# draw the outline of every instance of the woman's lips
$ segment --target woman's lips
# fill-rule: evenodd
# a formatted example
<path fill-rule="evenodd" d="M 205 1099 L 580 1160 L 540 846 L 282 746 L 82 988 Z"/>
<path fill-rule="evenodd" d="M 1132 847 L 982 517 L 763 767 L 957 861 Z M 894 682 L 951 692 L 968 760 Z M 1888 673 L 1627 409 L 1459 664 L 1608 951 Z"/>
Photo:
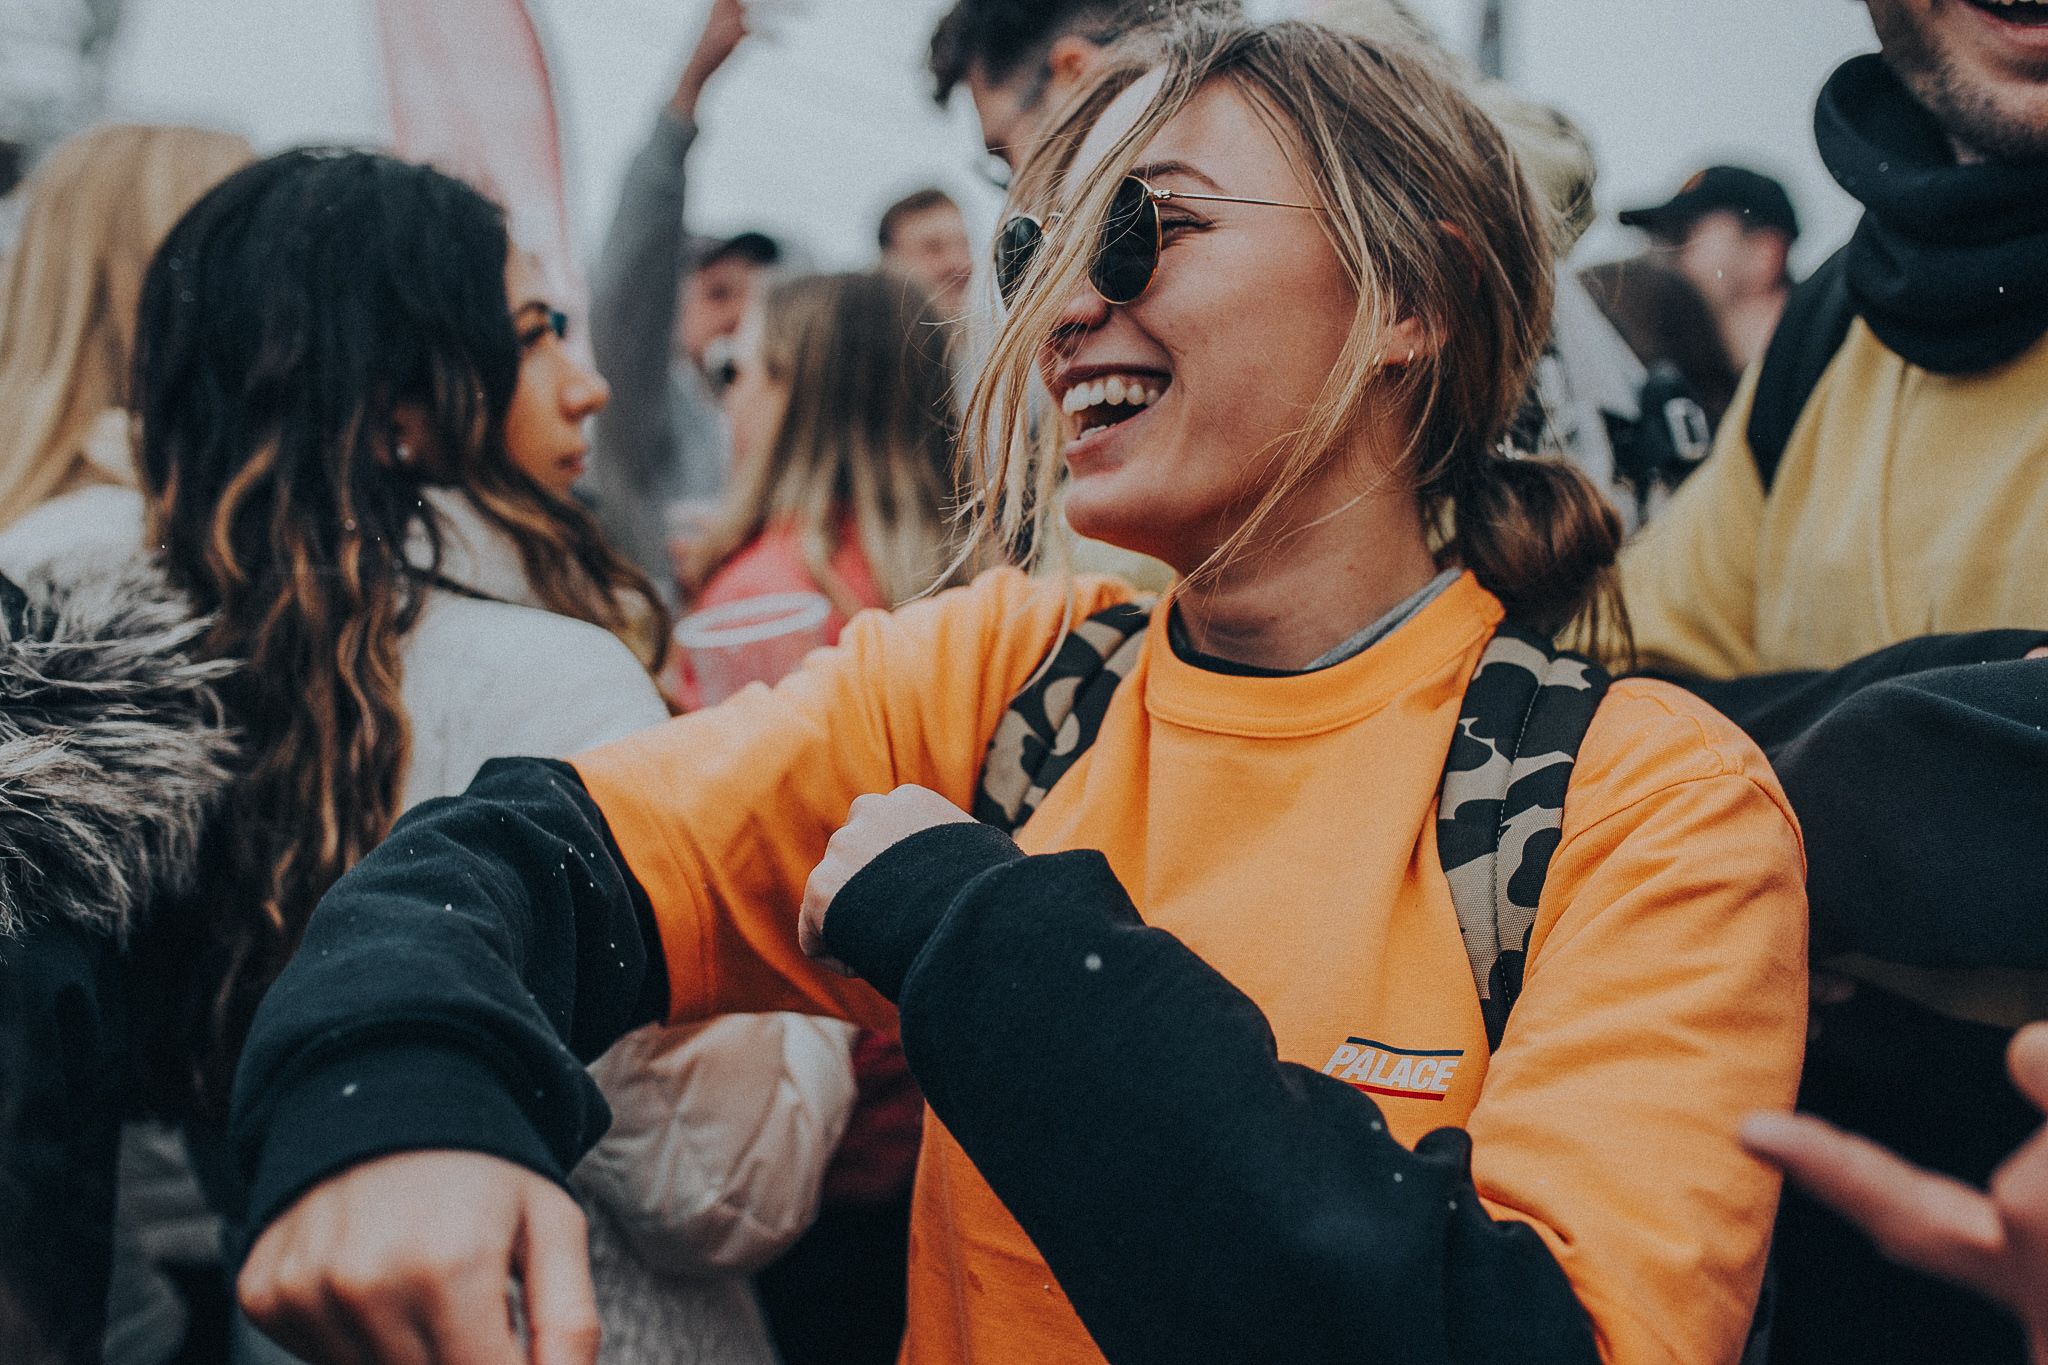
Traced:
<path fill-rule="evenodd" d="M 1093 427 L 1071 438 L 1063 452 L 1071 473 L 1081 475 L 1117 462 L 1115 446 L 1131 429 L 1148 423 L 1156 408 L 1152 404 L 1136 410 L 1136 415 L 1115 423 Z"/>

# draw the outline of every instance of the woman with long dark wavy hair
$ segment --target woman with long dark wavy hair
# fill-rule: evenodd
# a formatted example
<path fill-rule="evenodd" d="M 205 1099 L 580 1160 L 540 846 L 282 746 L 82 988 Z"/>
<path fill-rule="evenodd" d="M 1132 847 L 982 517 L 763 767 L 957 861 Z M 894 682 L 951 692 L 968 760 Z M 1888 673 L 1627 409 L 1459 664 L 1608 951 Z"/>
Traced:
<path fill-rule="evenodd" d="M 501 211 L 459 180 L 376 154 L 301 150 L 249 166 L 202 199 L 167 237 L 142 290 L 136 387 L 151 538 L 172 582 L 210 622 L 198 653 L 242 663 L 220 686 L 245 755 L 202 846 L 197 886 L 135 946 L 143 1081 L 158 1111 L 184 1119 L 203 1145 L 216 1132 L 248 1021 L 327 888 L 418 802 L 459 791 L 493 756 L 564 756 L 667 718 L 652 679 L 667 621 L 648 582 L 605 544 L 590 517 L 561 493 L 584 455 L 583 421 L 605 403 L 606 386 L 562 346 L 566 320 L 540 290 L 537 270 L 509 241 Z M 779 1014 L 714 1031 L 646 1031 L 598 1071 L 620 1112 L 614 1140 L 587 1181 L 593 1206 L 615 1207 L 625 1236 L 592 1248 L 635 1323 L 686 1320 L 735 1362 L 772 1359 L 739 1271 L 777 1254 L 807 1223 L 832 1136 L 853 1096 L 845 1025 Z M 639 1157 L 675 1124 L 688 1124 L 692 1098 L 748 1116 L 745 1140 L 694 1142 L 686 1168 Z M 649 1249 L 713 1282 L 679 1308 L 635 1258 Z M 216 1186 L 213 1200 L 232 1215 L 241 1194 Z M 743 1213 L 741 1234 L 718 1220 Z"/>
<path fill-rule="evenodd" d="M 299 151 L 270 158 L 229 177 L 173 228 L 143 284 L 135 384 L 151 539 L 176 586 L 212 621 L 202 652 L 245 662 L 223 689 L 249 755 L 209 838 L 202 883 L 189 912 L 164 918 L 166 932 L 191 935 L 175 981 L 153 1002 L 162 1027 L 146 1031 L 166 1055 L 143 1071 L 161 1107 L 174 1114 L 218 1115 L 251 1009 L 291 952 L 320 894 L 384 835 L 404 806 L 433 793 L 407 790 L 421 747 L 476 744 L 450 727 L 495 709 L 512 753 L 531 718 L 442 684 L 426 696 L 412 656 L 470 651 L 474 670 L 499 686 L 554 684 L 557 726 L 591 713 L 592 696 L 632 697 L 631 655 L 572 616 L 624 635 L 660 610 L 644 579 L 609 551 L 587 514 L 546 494 L 505 452 L 505 428 L 532 353 L 556 345 L 545 300 L 512 314 L 506 280 L 520 276 L 500 211 L 460 181 L 377 155 Z M 445 544 L 487 540 L 480 526 L 510 541 L 544 615 L 478 599 L 500 596 L 444 573 Z M 568 752 L 614 722 L 559 736 L 553 751 Z M 472 510 L 466 526 L 428 510 L 460 504 Z"/>

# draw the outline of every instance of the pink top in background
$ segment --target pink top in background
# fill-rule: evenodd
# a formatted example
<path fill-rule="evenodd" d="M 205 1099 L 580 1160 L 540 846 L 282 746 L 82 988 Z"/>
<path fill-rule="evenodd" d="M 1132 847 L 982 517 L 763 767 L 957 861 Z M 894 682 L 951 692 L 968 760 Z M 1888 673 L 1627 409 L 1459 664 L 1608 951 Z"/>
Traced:
<path fill-rule="evenodd" d="M 791 592 L 826 592 L 805 566 L 794 524 L 786 521 L 765 530 L 727 561 L 688 607 L 694 612 L 755 597 Z M 860 547 L 852 517 L 843 517 L 838 530 L 839 547 L 829 564 L 845 591 L 864 607 L 888 606 Z M 703 702 L 684 649 L 673 648 L 662 682 L 671 699 L 684 710 L 696 710 Z M 824 623 L 826 643 L 834 643 L 848 621 L 836 604 Z"/>

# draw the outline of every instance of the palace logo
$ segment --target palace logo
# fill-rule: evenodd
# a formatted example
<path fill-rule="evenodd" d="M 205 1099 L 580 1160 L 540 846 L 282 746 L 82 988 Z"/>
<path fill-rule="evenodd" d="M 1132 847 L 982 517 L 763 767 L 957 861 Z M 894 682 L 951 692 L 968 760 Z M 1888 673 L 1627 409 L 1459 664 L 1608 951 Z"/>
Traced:
<path fill-rule="evenodd" d="M 1394 1048 L 1369 1040 L 1353 1037 L 1338 1047 L 1321 1071 L 1370 1094 L 1441 1102 L 1450 1088 L 1463 1056 L 1462 1050 L 1436 1051 L 1417 1051 Z"/>

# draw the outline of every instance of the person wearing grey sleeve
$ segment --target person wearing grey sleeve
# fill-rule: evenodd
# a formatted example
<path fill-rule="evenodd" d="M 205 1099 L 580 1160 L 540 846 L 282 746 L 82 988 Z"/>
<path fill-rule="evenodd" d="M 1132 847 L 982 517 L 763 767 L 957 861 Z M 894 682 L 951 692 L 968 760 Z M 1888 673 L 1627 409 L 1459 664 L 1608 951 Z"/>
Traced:
<path fill-rule="evenodd" d="M 685 229 L 686 157 L 697 135 L 696 110 L 705 85 L 747 35 L 747 18 L 742 0 L 716 0 L 671 98 L 657 114 L 649 136 L 629 167 L 595 273 L 590 333 L 597 367 L 612 385 L 612 403 L 596 421 L 593 469 L 578 487 L 613 545 L 647 575 L 674 606 L 676 575 L 668 553 L 667 509 L 680 501 L 717 499 L 725 488 L 727 435 L 706 364 L 711 344 L 737 330 L 757 276 L 780 258 L 777 243 L 760 233 L 747 233 L 694 250 Z"/>

